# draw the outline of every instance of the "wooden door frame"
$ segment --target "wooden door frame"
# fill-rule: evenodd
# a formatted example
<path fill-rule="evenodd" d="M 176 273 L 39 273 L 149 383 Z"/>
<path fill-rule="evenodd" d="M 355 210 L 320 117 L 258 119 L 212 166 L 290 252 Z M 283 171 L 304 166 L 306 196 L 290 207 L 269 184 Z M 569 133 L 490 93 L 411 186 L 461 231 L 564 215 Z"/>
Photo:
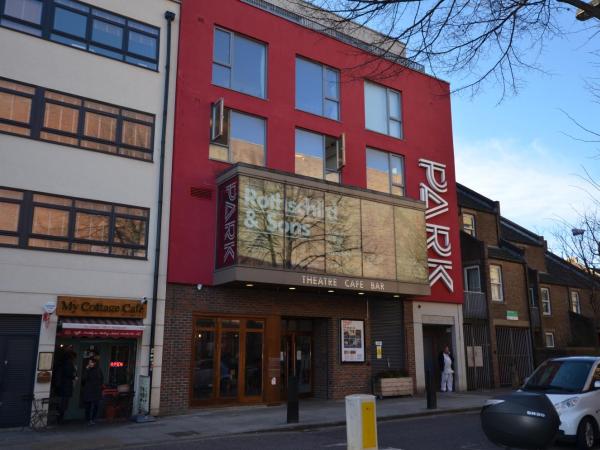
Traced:
<path fill-rule="evenodd" d="M 193 314 L 192 321 L 190 368 L 188 403 L 191 408 L 196 407 L 220 405 L 252 404 L 264 402 L 266 379 L 265 359 L 266 351 L 266 334 L 267 318 L 256 316 L 243 316 L 231 314 L 219 314 L 200 313 Z M 198 400 L 194 398 L 194 374 L 196 358 L 195 344 L 196 326 L 196 320 L 202 318 L 215 319 L 215 327 L 206 329 L 212 329 L 215 334 L 215 349 L 213 358 L 213 392 L 211 398 Z M 223 329 L 221 325 L 221 320 L 240 320 L 240 328 L 225 328 L 225 330 L 238 330 L 239 336 L 238 377 L 237 396 L 232 398 L 219 398 L 220 388 L 220 371 L 221 349 L 220 337 Z M 249 331 L 262 334 L 261 377 L 262 386 L 260 396 L 244 396 L 245 380 L 246 345 L 247 323 L 250 320 L 260 321 L 264 324 L 262 329 L 251 329 Z"/>

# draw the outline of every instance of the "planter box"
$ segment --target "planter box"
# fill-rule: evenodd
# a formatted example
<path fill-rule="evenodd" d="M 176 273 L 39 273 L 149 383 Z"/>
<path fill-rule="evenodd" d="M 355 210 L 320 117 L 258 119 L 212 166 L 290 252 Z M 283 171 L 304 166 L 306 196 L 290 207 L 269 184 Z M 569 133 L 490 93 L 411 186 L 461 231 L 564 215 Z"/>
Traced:
<path fill-rule="evenodd" d="M 375 385 L 375 395 L 381 398 L 391 396 L 398 396 L 413 395 L 413 380 L 409 377 L 402 377 L 400 378 L 382 378 L 378 379 Z"/>

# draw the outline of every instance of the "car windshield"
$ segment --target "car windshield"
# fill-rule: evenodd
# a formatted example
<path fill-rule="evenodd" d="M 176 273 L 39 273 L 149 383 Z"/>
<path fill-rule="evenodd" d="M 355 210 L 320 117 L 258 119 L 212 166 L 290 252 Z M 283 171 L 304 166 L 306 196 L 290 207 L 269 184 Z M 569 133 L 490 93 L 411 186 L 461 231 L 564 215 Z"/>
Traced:
<path fill-rule="evenodd" d="M 570 361 L 548 361 L 544 363 L 536 370 L 523 387 L 524 390 L 533 391 L 554 391 L 557 393 L 565 392 L 570 393 L 582 391 L 592 366 L 592 362 L 582 361 Z"/>

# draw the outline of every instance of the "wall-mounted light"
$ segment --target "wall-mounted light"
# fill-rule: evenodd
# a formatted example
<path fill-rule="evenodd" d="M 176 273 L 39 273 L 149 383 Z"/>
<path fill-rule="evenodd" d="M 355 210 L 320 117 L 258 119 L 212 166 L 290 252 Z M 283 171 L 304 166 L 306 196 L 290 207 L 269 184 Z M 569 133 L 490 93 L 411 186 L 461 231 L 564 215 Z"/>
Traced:
<path fill-rule="evenodd" d="M 358 295 L 364 295 L 364 292 L 358 292 Z"/>
<path fill-rule="evenodd" d="M 295 287 L 289 287 L 289 290 L 294 290 L 297 288 Z"/>
<path fill-rule="evenodd" d="M 247 287 L 252 287 L 255 285 L 251 283 L 248 283 L 244 285 Z"/>
<path fill-rule="evenodd" d="M 331 290 L 331 289 L 326 292 L 330 293 L 334 293 L 334 290 Z"/>

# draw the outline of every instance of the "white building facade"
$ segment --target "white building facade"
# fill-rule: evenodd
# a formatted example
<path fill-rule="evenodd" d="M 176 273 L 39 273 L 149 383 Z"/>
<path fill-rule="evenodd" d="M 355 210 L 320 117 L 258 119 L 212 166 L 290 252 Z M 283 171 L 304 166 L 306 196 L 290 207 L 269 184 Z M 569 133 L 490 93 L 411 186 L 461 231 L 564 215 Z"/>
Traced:
<path fill-rule="evenodd" d="M 84 417 L 80 406 L 81 374 L 89 357 L 98 357 L 106 388 L 100 413 L 107 417 L 158 411 L 166 276 L 168 223 L 179 13 L 179 1 L 170 0 L 0 0 L 0 117 L 0 427 L 21 426 L 29 423 L 32 407 L 56 410 L 64 381 L 63 367 L 72 356 L 77 372 L 64 420 Z"/>

